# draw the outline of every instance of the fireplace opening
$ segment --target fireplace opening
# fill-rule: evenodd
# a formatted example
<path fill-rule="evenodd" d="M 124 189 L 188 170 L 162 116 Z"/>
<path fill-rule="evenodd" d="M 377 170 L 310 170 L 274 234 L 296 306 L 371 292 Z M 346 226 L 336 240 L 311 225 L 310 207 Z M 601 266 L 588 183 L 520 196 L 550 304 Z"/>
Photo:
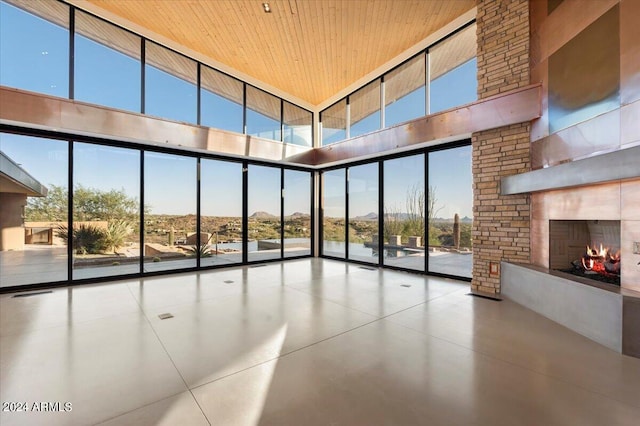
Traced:
<path fill-rule="evenodd" d="M 620 221 L 610 220 L 551 220 L 549 225 L 549 269 L 556 270 L 596 281 L 620 286 L 621 259 L 620 250 L 620 245 L 621 234 Z"/>

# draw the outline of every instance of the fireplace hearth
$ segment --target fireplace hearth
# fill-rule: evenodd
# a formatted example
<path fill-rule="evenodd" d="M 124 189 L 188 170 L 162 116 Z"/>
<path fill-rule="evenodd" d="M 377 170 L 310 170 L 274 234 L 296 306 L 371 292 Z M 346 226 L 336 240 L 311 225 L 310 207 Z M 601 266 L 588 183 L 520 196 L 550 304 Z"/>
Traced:
<path fill-rule="evenodd" d="M 620 221 L 608 220 L 551 220 L 549 225 L 549 268 L 581 277 L 604 283 L 620 286 L 620 277 L 622 261 L 620 251 Z"/>

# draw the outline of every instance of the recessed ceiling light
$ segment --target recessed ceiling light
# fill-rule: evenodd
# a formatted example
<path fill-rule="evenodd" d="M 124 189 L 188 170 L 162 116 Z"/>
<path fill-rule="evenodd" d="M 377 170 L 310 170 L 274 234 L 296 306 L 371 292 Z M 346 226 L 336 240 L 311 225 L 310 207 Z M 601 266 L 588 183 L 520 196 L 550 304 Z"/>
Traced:
<path fill-rule="evenodd" d="M 269 3 L 265 3 L 267 2 L 263 3 L 262 2 L 263 9 L 265 13 L 271 13 L 271 9 Z"/>

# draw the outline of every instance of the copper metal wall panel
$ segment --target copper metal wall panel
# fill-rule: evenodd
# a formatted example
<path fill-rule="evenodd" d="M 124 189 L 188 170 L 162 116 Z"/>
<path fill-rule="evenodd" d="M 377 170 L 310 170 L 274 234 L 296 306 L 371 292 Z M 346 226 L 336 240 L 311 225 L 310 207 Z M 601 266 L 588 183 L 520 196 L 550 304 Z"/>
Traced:
<path fill-rule="evenodd" d="M 317 149 L 315 161 L 317 165 L 325 166 L 331 163 L 385 153 L 385 152 L 411 148 L 427 144 L 433 144 L 470 137 L 471 133 L 523 122 L 527 122 L 540 116 L 540 85 L 536 84 L 469 104 L 465 106 L 420 118 L 406 123 Z M 310 157 L 306 154 L 295 161 Z"/>
<path fill-rule="evenodd" d="M 531 230 L 530 234 L 531 250 L 530 249 L 531 257 L 531 263 L 535 265 L 547 268 L 549 263 L 549 240 L 548 236 L 549 230 L 549 221 L 545 219 L 532 219 L 530 222 Z M 533 194 L 532 198 L 538 196 L 538 194 Z"/>
<path fill-rule="evenodd" d="M 640 178 L 635 180 L 625 181 L 621 183 L 621 218 L 624 220 L 640 220 Z"/>
<path fill-rule="evenodd" d="M 548 101 L 548 61 L 546 58 L 530 69 L 530 77 L 532 83 L 541 83 L 541 116 L 537 119 L 532 121 L 531 125 L 530 140 L 535 141 L 539 140 L 549 135 L 549 124 Z"/>
<path fill-rule="evenodd" d="M 532 218 L 538 219 L 573 220 L 590 220 L 594 219 L 611 220 L 619 220 L 621 212 L 620 205 L 620 182 L 611 183 L 551 191 L 538 194 L 532 207 Z"/>
<path fill-rule="evenodd" d="M 538 31 L 540 40 L 540 60 L 547 58 L 592 23 L 614 6 L 620 1 L 618 0 L 601 0 L 595 1 L 573 0 L 565 0 L 541 25 Z"/>
<path fill-rule="evenodd" d="M 637 245 L 640 245 L 640 221 L 636 220 L 621 220 L 621 244 L 622 248 L 621 253 L 622 262 L 621 263 L 621 287 L 631 290 L 640 291 L 640 250 Z"/>
<path fill-rule="evenodd" d="M 310 148 L 287 144 L 205 127 L 170 121 L 133 113 L 115 110 L 74 101 L 4 87 L 0 87 L 0 122 L 5 124 L 56 131 L 75 134 L 157 146 L 214 152 L 225 155 L 238 156 L 247 156 L 257 159 L 278 162 L 310 150 Z"/>
<path fill-rule="evenodd" d="M 588 157 L 604 151 L 614 150 L 620 148 L 620 109 L 603 114 L 531 143 L 531 162 L 533 170 L 560 164 L 572 160 Z"/>
<path fill-rule="evenodd" d="M 548 74 L 549 85 L 548 100 L 550 133 L 553 133 L 608 111 L 619 108 L 620 104 L 619 88 L 620 84 L 620 46 L 618 38 L 611 34 L 619 34 L 619 7 L 615 6 L 570 40 L 549 57 Z"/>
<path fill-rule="evenodd" d="M 621 55 L 620 59 L 621 83 L 621 102 L 623 105 L 640 100 L 640 10 L 640 1 L 635 0 L 626 0 L 620 2 L 620 50 Z"/>

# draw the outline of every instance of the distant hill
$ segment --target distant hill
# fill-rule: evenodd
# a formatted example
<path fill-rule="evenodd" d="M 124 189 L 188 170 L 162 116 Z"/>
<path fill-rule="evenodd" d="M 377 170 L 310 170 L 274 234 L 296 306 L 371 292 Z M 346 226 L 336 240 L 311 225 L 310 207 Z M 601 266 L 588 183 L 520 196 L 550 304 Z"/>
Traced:
<path fill-rule="evenodd" d="M 310 215 L 306 213 L 298 212 L 294 212 L 294 213 L 287 217 L 292 218 L 306 218 L 310 217 Z"/>
<path fill-rule="evenodd" d="M 364 216 L 358 216 L 353 219 L 357 220 L 376 220 L 378 219 L 378 215 L 376 213 L 372 212 L 371 212 Z"/>
<path fill-rule="evenodd" d="M 257 211 L 259 212 L 255 212 L 249 217 L 251 218 L 262 219 L 271 218 L 275 218 L 277 217 L 273 215 L 263 211 Z"/>

